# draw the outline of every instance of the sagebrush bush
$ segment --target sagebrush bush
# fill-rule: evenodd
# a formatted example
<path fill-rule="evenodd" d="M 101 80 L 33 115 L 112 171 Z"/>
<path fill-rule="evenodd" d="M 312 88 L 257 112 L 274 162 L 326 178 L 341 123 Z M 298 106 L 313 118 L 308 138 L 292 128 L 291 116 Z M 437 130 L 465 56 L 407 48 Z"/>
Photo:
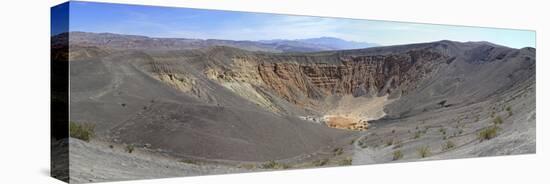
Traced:
<path fill-rule="evenodd" d="M 272 161 L 265 162 L 267 163 L 262 164 L 262 168 L 267 169 L 272 169 L 274 168 L 279 164 L 277 163 L 276 162 L 271 160 Z"/>
<path fill-rule="evenodd" d="M 353 164 L 352 163 L 352 159 L 348 157 L 349 158 L 343 159 L 345 160 L 340 161 L 339 165 L 344 166 Z"/>
<path fill-rule="evenodd" d="M 180 162 L 184 163 L 197 165 L 199 163 L 197 161 L 189 159 L 182 159 L 184 160 L 180 160 Z"/>
<path fill-rule="evenodd" d="M 493 123 L 496 125 L 502 124 L 503 122 L 502 118 L 500 116 L 496 116 L 493 120 Z"/>
<path fill-rule="evenodd" d="M 506 110 L 508 113 L 508 115 L 509 117 L 513 115 L 513 114 L 512 110 L 510 106 L 509 105 L 506 109 Z"/>
<path fill-rule="evenodd" d="M 417 150 L 420 157 L 423 158 L 428 157 L 431 153 L 430 148 L 428 146 L 424 146 L 422 147 Z"/>
<path fill-rule="evenodd" d="M 334 155 L 339 155 L 343 154 L 343 148 L 335 148 L 334 150 L 333 148 Z"/>
<path fill-rule="evenodd" d="M 320 159 L 322 160 L 317 160 L 313 162 L 313 165 L 317 167 L 323 166 L 327 164 L 329 161 L 328 159 Z"/>
<path fill-rule="evenodd" d="M 421 137 L 422 133 L 421 131 L 416 131 L 414 135 L 413 139 L 417 139 Z"/>
<path fill-rule="evenodd" d="M 135 147 L 133 144 L 130 144 L 126 145 L 126 150 L 128 153 L 132 153 L 134 151 Z"/>
<path fill-rule="evenodd" d="M 386 141 L 386 146 L 390 146 L 393 145 L 394 142 L 393 139 L 390 139 Z"/>
<path fill-rule="evenodd" d="M 81 124 L 74 122 L 71 121 L 69 125 L 69 129 L 70 137 L 71 137 L 83 140 L 89 142 L 91 138 L 95 136 L 95 126 L 94 124 L 84 123 Z"/>
<path fill-rule="evenodd" d="M 479 141 L 487 140 L 491 139 L 497 136 L 498 131 L 500 128 L 498 126 L 494 125 L 489 127 L 488 127 L 479 132 L 478 137 L 481 140 Z"/>
<path fill-rule="evenodd" d="M 286 169 L 290 168 L 290 166 L 286 164 L 276 162 L 272 160 L 267 162 L 263 164 L 262 163 L 262 168 L 265 169 Z"/>
<path fill-rule="evenodd" d="M 368 147 L 367 143 L 365 142 L 359 142 L 358 146 L 359 144 L 359 147 L 363 148 L 363 149 Z"/>
<path fill-rule="evenodd" d="M 455 147 L 456 146 L 455 143 L 450 140 L 446 141 L 442 146 L 442 150 L 444 151 L 449 150 Z"/>
<path fill-rule="evenodd" d="M 401 150 L 397 150 L 393 152 L 393 156 L 392 160 L 395 160 L 393 161 L 401 159 L 403 156 L 403 152 L 402 154 Z"/>

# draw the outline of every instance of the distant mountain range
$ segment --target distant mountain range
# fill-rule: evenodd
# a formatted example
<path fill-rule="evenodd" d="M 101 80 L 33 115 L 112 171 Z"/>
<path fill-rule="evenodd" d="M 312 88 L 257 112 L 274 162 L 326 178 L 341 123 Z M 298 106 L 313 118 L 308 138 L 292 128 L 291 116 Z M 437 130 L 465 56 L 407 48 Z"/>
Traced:
<path fill-rule="evenodd" d="M 257 51 L 281 53 L 282 52 L 313 52 L 335 50 L 357 49 L 378 46 L 378 44 L 370 43 L 349 41 L 337 38 L 329 37 L 311 38 L 307 39 L 285 40 L 281 39 L 273 40 L 249 41 L 241 41 L 214 39 L 198 39 L 176 38 L 155 38 L 143 36 L 128 35 L 108 33 L 71 32 L 70 32 L 70 42 L 73 44 L 93 46 L 104 46 L 117 49 L 161 49 L 166 48 L 187 50 L 188 49 L 197 49 L 215 46 L 228 46 L 250 51 Z M 68 33 L 64 33 L 53 37 L 66 37 Z"/>
<path fill-rule="evenodd" d="M 356 49 L 373 47 L 380 46 L 379 44 L 362 42 L 349 41 L 338 38 L 332 37 L 321 37 L 317 38 L 302 39 L 288 40 L 283 39 L 267 40 L 263 40 L 259 42 L 266 43 L 284 45 L 288 45 L 288 46 L 308 48 L 317 49 L 318 51 L 325 50 L 337 50 Z"/>

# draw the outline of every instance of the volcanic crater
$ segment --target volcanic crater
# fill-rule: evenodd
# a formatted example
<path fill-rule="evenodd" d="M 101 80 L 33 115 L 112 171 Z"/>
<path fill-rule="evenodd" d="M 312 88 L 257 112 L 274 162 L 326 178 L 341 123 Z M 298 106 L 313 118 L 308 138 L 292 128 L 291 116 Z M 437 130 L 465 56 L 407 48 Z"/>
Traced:
<path fill-rule="evenodd" d="M 270 161 L 287 164 L 290 168 L 302 168 L 320 165 L 336 165 L 340 163 L 363 164 L 391 162 L 398 160 L 457 158 L 528 153 L 535 153 L 535 72 L 536 60 L 534 48 L 514 49 L 486 42 L 457 42 L 444 40 L 435 42 L 359 49 L 315 52 L 291 52 L 277 53 L 247 50 L 243 48 L 195 44 L 187 50 L 184 40 L 172 39 L 154 39 L 124 35 L 72 32 L 52 38 L 61 39 L 70 35 L 69 53 L 51 54 L 70 58 L 70 112 L 71 122 L 92 122 L 96 128 L 96 143 L 85 143 L 72 139 L 75 148 L 71 154 L 79 163 L 100 164 L 93 160 L 101 159 L 124 164 L 129 156 L 124 153 L 100 150 L 97 145 L 133 145 L 145 155 L 161 155 L 163 159 L 191 160 L 205 165 L 192 167 L 188 164 L 168 165 L 195 174 L 205 174 L 189 168 L 217 166 L 209 173 L 241 172 L 243 163 L 255 165 Z M 416 151 L 425 147 L 431 148 L 430 157 L 418 157 Z M 498 132 L 485 138 L 480 134 L 493 126 Z M 443 149 L 441 145 L 450 141 L 453 145 Z M 119 171 L 136 170 L 130 167 L 121 167 Z M 394 157 L 397 150 L 405 157 Z M 85 167 L 73 167 L 77 172 Z M 138 161 L 146 157 L 135 156 Z M 142 166 L 154 168 L 155 164 Z"/>

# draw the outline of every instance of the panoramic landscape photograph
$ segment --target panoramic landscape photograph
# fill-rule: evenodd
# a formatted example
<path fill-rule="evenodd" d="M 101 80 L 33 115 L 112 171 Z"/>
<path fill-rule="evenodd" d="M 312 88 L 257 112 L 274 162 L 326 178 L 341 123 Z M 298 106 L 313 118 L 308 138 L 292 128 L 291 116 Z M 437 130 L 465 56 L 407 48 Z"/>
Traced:
<path fill-rule="evenodd" d="M 52 105 L 68 103 L 68 139 L 52 129 L 52 147 L 69 147 L 66 153 L 59 149 L 52 149 L 52 157 L 68 157 L 63 161 L 52 162 L 52 173 L 72 183 L 83 183 L 299 169 L 512 155 L 536 153 L 536 36 L 535 31 L 508 29 L 337 18 L 167 7 L 72 1 L 52 8 L 51 51 L 52 63 L 67 63 L 67 73 L 52 73 Z M 52 114 L 52 127 L 63 126 L 62 121 Z M 68 91 L 67 100 L 62 91 L 56 91 L 55 85 Z M 62 79 L 68 75 L 67 85 L 53 80 Z M 59 68 L 52 64 L 52 71 Z"/>

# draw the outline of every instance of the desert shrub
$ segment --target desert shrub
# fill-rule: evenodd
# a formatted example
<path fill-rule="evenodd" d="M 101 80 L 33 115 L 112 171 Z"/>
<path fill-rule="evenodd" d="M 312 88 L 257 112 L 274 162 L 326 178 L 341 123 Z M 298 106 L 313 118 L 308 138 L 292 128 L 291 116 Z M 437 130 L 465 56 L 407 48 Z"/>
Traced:
<path fill-rule="evenodd" d="M 189 159 L 182 159 L 184 160 L 179 160 L 179 162 L 190 164 L 192 164 L 196 165 L 199 163 L 197 161 Z"/>
<path fill-rule="evenodd" d="M 339 165 L 344 166 L 353 164 L 352 163 L 352 159 L 348 157 L 348 158 L 345 159 L 340 161 Z"/>
<path fill-rule="evenodd" d="M 132 153 L 134 151 L 135 147 L 133 144 L 130 144 L 126 145 L 126 150 L 128 153 Z"/>
<path fill-rule="evenodd" d="M 394 142 L 393 139 L 390 139 L 386 141 L 386 146 L 390 146 L 393 145 Z"/>
<path fill-rule="evenodd" d="M 445 142 L 442 146 L 442 150 L 444 151 L 449 150 L 455 147 L 456 146 L 455 143 L 449 140 Z"/>
<path fill-rule="evenodd" d="M 444 128 L 440 128 L 439 131 L 441 133 L 444 135 L 446 135 L 446 129 Z"/>
<path fill-rule="evenodd" d="M 262 168 L 265 169 L 285 169 L 290 168 L 290 166 L 286 164 L 279 163 L 272 160 L 267 162 L 263 164 L 262 163 Z"/>
<path fill-rule="evenodd" d="M 358 143 L 359 147 L 363 148 L 363 149 L 368 147 L 367 142 L 365 141 L 358 141 Z"/>
<path fill-rule="evenodd" d="M 495 125 L 488 127 L 484 129 L 478 133 L 478 138 L 481 140 L 479 141 L 487 140 L 491 139 L 497 136 L 497 133 L 499 129 L 499 127 Z"/>
<path fill-rule="evenodd" d="M 402 154 L 401 150 L 397 150 L 393 152 L 393 156 L 392 160 L 395 160 L 393 161 L 401 159 L 403 156 L 403 152 Z"/>
<path fill-rule="evenodd" d="M 267 163 L 262 164 L 262 168 L 267 169 L 271 169 L 275 168 L 278 164 L 277 162 L 270 160 L 272 161 L 265 162 Z"/>
<path fill-rule="evenodd" d="M 343 154 L 343 148 L 337 148 L 333 149 L 334 156 L 335 155 L 339 155 Z"/>
<path fill-rule="evenodd" d="M 281 169 L 287 169 L 291 168 L 291 166 L 287 164 L 283 164 L 285 163 L 281 164 Z"/>
<path fill-rule="evenodd" d="M 320 159 L 322 160 L 317 160 L 312 163 L 314 166 L 318 167 L 326 165 L 329 161 L 328 159 Z"/>
<path fill-rule="evenodd" d="M 420 148 L 417 151 L 420 157 L 423 158 L 428 157 L 431 153 L 430 148 L 428 146 L 424 146 Z"/>
<path fill-rule="evenodd" d="M 509 105 L 506 109 L 506 110 L 508 113 L 508 115 L 509 117 L 513 115 L 512 110 L 510 106 Z"/>
<path fill-rule="evenodd" d="M 69 129 L 70 137 L 71 137 L 83 140 L 88 142 L 94 135 L 95 137 L 95 125 L 93 124 L 85 123 L 81 124 L 73 122 L 70 122 Z"/>
<path fill-rule="evenodd" d="M 417 139 L 421 137 L 422 133 L 421 131 L 416 131 L 414 135 L 413 139 Z"/>
<path fill-rule="evenodd" d="M 363 137 L 359 139 L 357 139 L 356 143 L 357 141 L 358 146 L 362 148 L 366 148 L 368 147 L 367 142 L 368 137 L 367 139 L 367 137 Z"/>
<path fill-rule="evenodd" d="M 493 123 L 496 125 L 502 124 L 503 122 L 502 118 L 500 116 L 496 116 L 493 120 Z"/>

